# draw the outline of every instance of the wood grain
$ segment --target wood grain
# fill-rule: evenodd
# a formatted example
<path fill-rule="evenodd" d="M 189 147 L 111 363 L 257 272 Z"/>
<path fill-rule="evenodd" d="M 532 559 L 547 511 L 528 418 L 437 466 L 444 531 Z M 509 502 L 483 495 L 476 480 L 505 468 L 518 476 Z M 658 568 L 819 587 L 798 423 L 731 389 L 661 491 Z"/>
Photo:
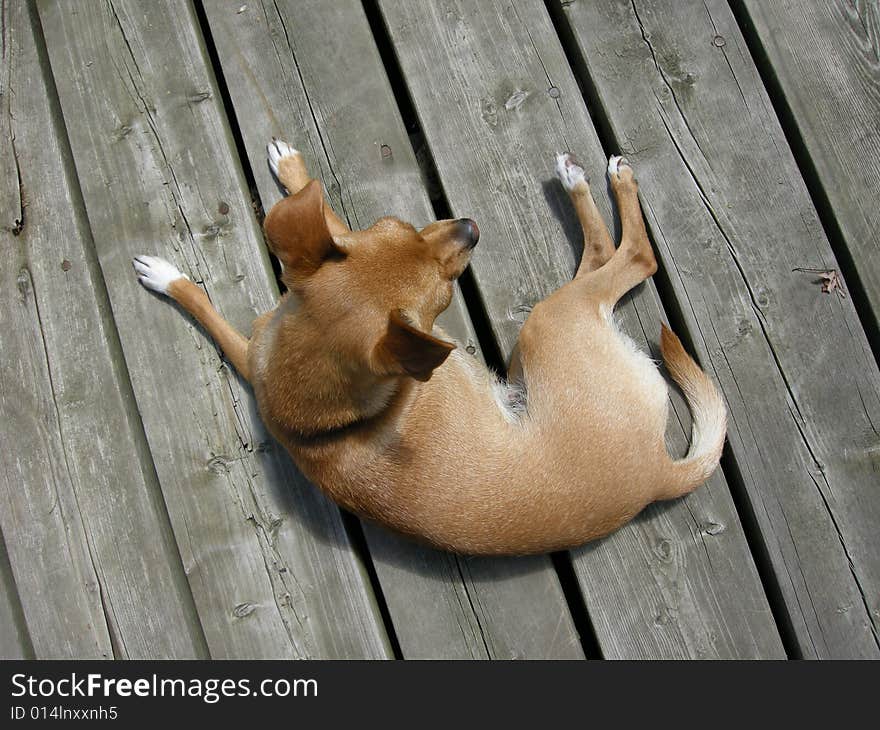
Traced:
<path fill-rule="evenodd" d="M 0 265 L 0 413 L 0 462 L 3 472 L 0 517 L 11 569 L 21 597 L 23 618 L 37 658 L 194 658 L 207 656 L 204 641 L 144 441 L 92 249 L 60 117 L 27 4 L 15 3 L 4 8 L 2 106 L 0 113 L 2 240 L 5 254 Z M 18 598 L 9 594 L 2 603 L 15 609 Z"/>
<path fill-rule="evenodd" d="M 721 385 L 728 403 L 730 448 L 762 549 L 767 553 L 781 599 L 781 619 L 789 624 L 794 652 L 805 657 L 879 657 L 880 557 L 877 528 L 880 512 L 877 472 L 880 449 L 880 376 L 850 298 L 822 292 L 814 277 L 795 270 L 812 267 L 827 271 L 838 267 L 769 100 L 728 5 L 720 0 L 682 2 L 641 0 L 628 4 L 564 4 L 563 21 L 573 29 L 583 73 L 614 138 L 639 173 L 643 206 L 680 312 L 700 359 Z M 801 22 L 789 10 L 804 3 L 785 3 L 783 27 Z M 762 3 L 769 16 L 783 17 L 782 3 Z M 844 127 L 835 131 L 843 140 L 855 134 Z M 821 91 L 809 92 L 819 107 Z"/>
<path fill-rule="evenodd" d="M 266 210 L 280 195 L 265 161 L 265 144 L 274 136 L 285 139 L 303 152 L 312 171 L 324 181 L 336 209 L 354 228 L 364 228 L 383 215 L 393 214 L 422 226 L 433 219 L 432 208 L 360 2 L 271 1 L 248 4 L 246 11 L 223 3 L 205 3 L 204 7 L 261 199 Z M 366 539 L 404 658 L 577 658 L 583 654 L 557 579 L 547 557 L 513 561 L 465 559 L 423 548 L 374 525 L 364 524 Z M 440 322 L 467 351 L 479 357 L 477 342 L 460 294 Z"/>
<path fill-rule="evenodd" d="M 5 543 L 0 542 L 0 659 L 34 659 L 34 653 L 33 646 L 29 634 L 6 550 Z"/>
<path fill-rule="evenodd" d="M 98 256 L 140 414 L 211 655 L 218 658 L 385 657 L 390 650 L 365 573 L 351 547 L 338 510 L 305 482 L 261 426 L 250 392 L 223 363 L 209 339 L 173 307 L 138 286 L 130 267 L 131 256 L 143 252 L 165 256 L 205 287 L 214 304 L 236 326 L 247 332 L 254 317 L 273 306 L 277 293 L 194 14 L 189 2 L 167 0 L 147 5 L 130 1 L 65 3 L 39 2 L 40 16 Z"/>
<path fill-rule="evenodd" d="M 603 214 L 610 218 L 604 179 L 606 159 L 543 3 L 522 1 L 497 4 L 466 1 L 425 4 L 380 0 L 380 6 L 454 214 L 475 217 L 483 233 L 471 265 L 502 349 L 509 354 L 528 309 L 572 276 L 581 244 L 576 219 L 560 186 L 553 178 L 554 155 L 571 149 L 594 177 L 594 191 Z M 781 657 L 784 652 L 723 474 L 719 471 L 708 484 L 684 500 L 654 507 L 614 536 L 574 552 L 575 569 L 604 657 Z M 663 313 L 653 284 L 647 284 L 619 309 L 623 327 L 642 344 L 655 342 Z M 669 437 L 674 450 L 684 450 L 687 410 L 676 396 Z"/>
<path fill-rule="evenodd" d="M 807 0 L 793 0 L 780 4 L 738 0 L 734 1 L 761 52 L 766 55 L 774 85 L 780 92 L 776 99 L 791 117 L 791 132 L 803 148 L 802 162 L 817 181 L 823 204 L 827 201 L 831 218 L 842 241 L 841 259 L 846 255 L 866 296 L 867 309 L 862 313 L 874 338 L 879 337 L 880 301 L 880 204 L 880 39 L 880 9 L 875 1 L 853 0 L 818 3 Z M 875 354 L 880 342 L 873 340 Z"/>

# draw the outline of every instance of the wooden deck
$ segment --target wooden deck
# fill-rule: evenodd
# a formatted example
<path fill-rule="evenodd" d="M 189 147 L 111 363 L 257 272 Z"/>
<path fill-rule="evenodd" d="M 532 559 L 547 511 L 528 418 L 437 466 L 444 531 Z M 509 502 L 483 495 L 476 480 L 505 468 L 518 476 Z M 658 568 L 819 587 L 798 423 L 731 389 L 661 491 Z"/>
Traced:
<path fill-rule="evenodd" d="M 0 135 L 3 258 L 0 291 L 0 656 L 50 658 L 880 658 L 880 372 L 878 366 L 880 295 L 880 14 L 871 3 L 734 0 L 540 0 L 409 2 L 402 0 L 42 0 L 3 3 Z M 444 325 L 468 351 L 498 367 L 509 353 L 528 309 L 571 276 L 580 252 L 576 218 L 552 173 L 555 153 L 572 149 L 592 174 L 600 208 L 613 220 L 602 178 L 608 153 L 622 151 L 638 172 L 643 207 L 662 270 L 619 307 L 624 329 L 656 355 L 660 321 L 669 321 L 721 387 L 729 407 L 729 443 L 721 468 L 703 488 L 675 503 L 656 505 L 613 536 L 567 554 L 524 559 L 467 559 L 426 549 L 341 512 L 305 481 L 260 423 L 250 393 L 198 327 L 136 285 L 130 257 L 143 251 L 168 257 L 203 285 L 223 315 L 244 331 L 279 295 L 259 221 L 280 194 L 265 162 L 265 144 L 274 134 L 301 149 L 352 227 L 391 213 L 421 225 L 439 216 L 474 216 L 482 239 Z M 669 448 L 685 451 L 691 424 L 682 398 L 673 393 Z M 823 293 L 820 272 L 836 273 L 841 288 Z"/>

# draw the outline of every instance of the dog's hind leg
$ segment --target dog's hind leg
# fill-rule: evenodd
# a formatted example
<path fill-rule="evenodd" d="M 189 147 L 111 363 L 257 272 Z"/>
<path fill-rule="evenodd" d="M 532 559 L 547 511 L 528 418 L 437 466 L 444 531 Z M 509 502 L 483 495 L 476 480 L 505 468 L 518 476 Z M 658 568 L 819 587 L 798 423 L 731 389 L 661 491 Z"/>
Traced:
<path fill-rule="evenodd" d="M 638 199 L 638 186 L 629 163 L 621 156 L 612 156 L 609 160 L 608 171 L 611 187 L 617 202 L 622 231 L 620 244 L 608 262 L 588 277 L 590 288 L 598 293 L 600 301 L 607 306 L 612 306 L 629 290 L 654 274 L 657 269 L 657 262 L 648 237 Z"/>
<path fill-rule="evenodd" d="M 584 235 L 584 246 L 582 258 L 576 277 L 598 269 L 610 259 L 616 250 L 608 229 L 599 212 L 593 199 L 589 186 L 589 181 L 583 169 L 574 159 L 570 153 L 565 153 L 558 156 L 556 162 L 556 172 L 561 183 L 568 192 L 582 227 Z"/>
<path fill-rule="evenodd" d="M 283 141 L 274 139 L 267 147 L 268 162 L 271 170 L 278 180 L 286 189 L 289 195 L 293 195 L 305 188 L 312 179 L 309 175 L 302 154 L 290 145 Z M 325 196 L 326 203 L 324 209 L 326 223 L 331 235 L 341 235 L 351 231 L 344 221 L 336 215 Z"/>
<path fill-rule="evenodd" d="M 170 297 L 176 301 L 204 327 L 242 377 L 250 382 L 250 370 L 247 357 L 249 341 L 230 325 L 215 309 L 204 290 L 193 282 L 169 262 L 159 257 L 141 255 L 133 258 L 133 265 L 141 283 L 147 288 Z"/>

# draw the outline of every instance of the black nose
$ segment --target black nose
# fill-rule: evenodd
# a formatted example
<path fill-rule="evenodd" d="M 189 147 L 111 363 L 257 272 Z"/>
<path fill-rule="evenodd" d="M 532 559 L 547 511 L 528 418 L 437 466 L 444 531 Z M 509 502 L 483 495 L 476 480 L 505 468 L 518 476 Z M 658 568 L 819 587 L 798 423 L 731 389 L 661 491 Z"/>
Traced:
<path fill-rule="evenodd" d="M 457 225 L 461 228 L 463 237 L 465 238 L 467 248 L 473 248 L 478 242 L 480 233 L 476 222 L 467 218 L 461 218 L 456 221 Z"/>

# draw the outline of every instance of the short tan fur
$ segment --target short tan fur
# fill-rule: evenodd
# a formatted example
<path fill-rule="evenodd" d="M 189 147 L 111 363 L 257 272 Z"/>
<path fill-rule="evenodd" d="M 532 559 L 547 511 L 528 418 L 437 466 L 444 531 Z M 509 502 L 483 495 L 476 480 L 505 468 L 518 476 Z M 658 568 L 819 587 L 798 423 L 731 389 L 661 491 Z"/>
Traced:
<path fill-rule="evenodd" d="M 467 265 L 480 231 L 469 219 L 438 221 L 421 230 L 394 218 L 383 218 L 364 231 L 350 231 L 326 204 L 319 182 L 310 180 L 300 153 L 280 141 L 269 146 L 270 165 L 290 194 L 273 207 L 265 219 L 265 232 L 288 290 L 274 310 L 256 319 L 250 340 L 237 333 L 212 307 L 203 290 L 165 261 L 145 255 L 134 260 L 141 282 L 172 297 L 202 324 L 253 388 L 264 421 L 306 475 L 345 508 L 441 548 L 468 554 L 519 554 L 551 551 L 578 545 L 614 531 L 653 501 L 680 497 L 700 485 L 718 465 L 724 439 L 726 411 L 717 390 L 670 330 L 662 327 L 661 348 L 668 370 L 685 393 L 694 418 L 692 445 L 686 458 L 674 461 L 666 452 L 667 385 L 653 362 L 616 328 L 611 311 L 622 295 L 655 272 L 657 265 L 645 229 L 632 168 L 619 156 L 609 160 L 609 177 L 621 218 L 622 236 L 617 249 L 595 205 L 583 170 L 568 154 L 558 156 L 557 173 L 570 196 L 584 231 L 584 256 L 574 279 L 535 307 L 522 328 L 507 383 L 456 347 L 434 322 L 450 303 L 455 280 Z"/>

